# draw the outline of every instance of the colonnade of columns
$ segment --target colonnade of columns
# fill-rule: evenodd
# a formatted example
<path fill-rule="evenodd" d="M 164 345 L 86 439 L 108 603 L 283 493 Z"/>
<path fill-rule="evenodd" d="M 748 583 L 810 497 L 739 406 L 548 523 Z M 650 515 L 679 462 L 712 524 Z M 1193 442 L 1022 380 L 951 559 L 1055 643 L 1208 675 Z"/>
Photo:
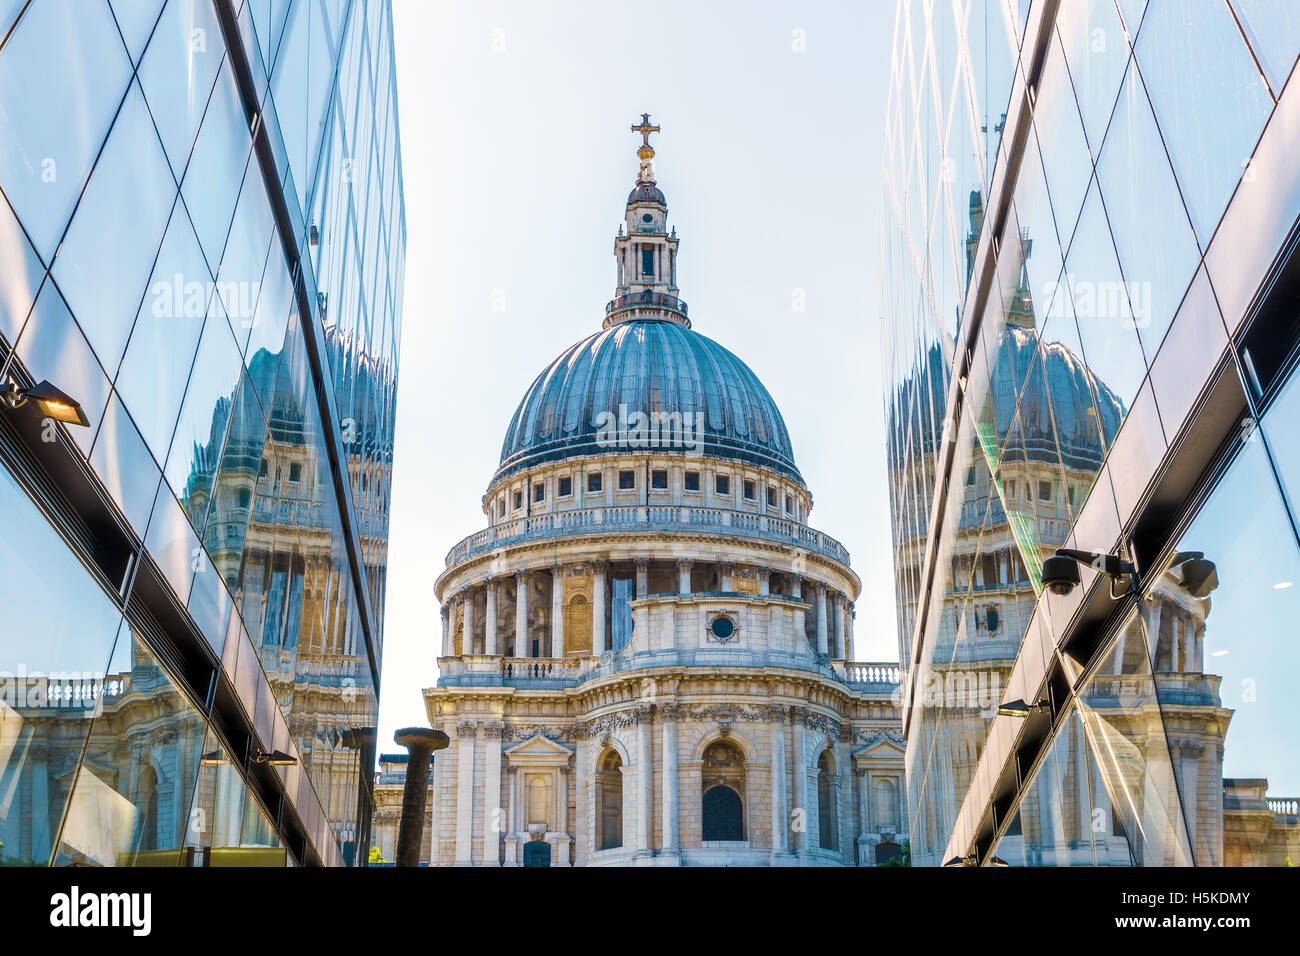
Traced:
<path fill-rule="evenodd" d="M 818 652 L 840 660 L 852 660 L 854 605 L 845 594 L 822 583 L 788 575 L 790 597 L 803 601 L 805 585 L 812 590 L 809 600 L 815 617 L 815 645 Z M 484 634 L 483 653 L 489 656 L 505 655 L 505 647 L 498 630 L 498 591 L 507 576 L 497 576 L 466 586 L 442 605 L 442 657 L 454 657 L 457 608 L 463 608 L 462 631 L 465 641 L 470 641 L 477 628 L 478 591 L 483 591 Z M 551 567 L 550 647 L 539 641 L 535 648 L 529 634 L 529 586 L 531 575 L 542 572 L 514 571 L 516 602 L 514 618 L 514 658 L 548 657 L 564 658 L 566 645 L 564 588 L 565 566 Z M 592 577 L 591 653 L 597 657 L 610 649 L 608 613 L 609 568 L 608 561 L 586 562 Z M 693 593 L 691 575 L 695 561 L 680 558 L 676 562 L 678 595 L 687 597 Z M 635 559 L 635 593 L 640 598 L 649 592 L 649 559 Z M 719 570 L 719 591 L 731 592 L 737 569 L 721 563 Z M 771 572 L 758 571 L 758 595 L 771 595 Z M 469 647 L 462 647 L 461 653 L 473 653 Z"/>

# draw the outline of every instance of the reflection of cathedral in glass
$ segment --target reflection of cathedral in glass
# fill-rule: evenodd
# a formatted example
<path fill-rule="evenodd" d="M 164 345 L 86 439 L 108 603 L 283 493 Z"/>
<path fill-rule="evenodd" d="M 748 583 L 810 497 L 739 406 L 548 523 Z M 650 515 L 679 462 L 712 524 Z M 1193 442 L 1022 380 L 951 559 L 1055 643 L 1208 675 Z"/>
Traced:
<path fill-rule="evenodd" d="M 0 139 L 22 146 L 0 155 L 0 368 L 24 386 L 48 377 L 80 402 L 90 426 L 69 429 L 6 409 L 0 453 L 0 618 L 0 865 L 338 865 L 362 863 L 369 843 L 405 242 L 391 12 L 389 2 L 248 4 L 183 0 L 145 4 L 90 0 L 23 4 L 0 11 Z M 57 179 L 44 183 L 7 159 L 55 135 L 65 138 Z"/>
<path fill-rule="evenodd" d="M 1265 444 L 1276 462 L 1286 455 L 1276 431 L 1217 464 L 1187 449 L 1221 444 L 1219 434 L 1176 442 L 1177 414 L 1196 422 L 1198 384 L 1178 342 L 1181 327 L 1210 314 L 1206 266 L 1192 283 L 1196 260 L 1177 273 L 1181 218 L 1163 239 L 1129 239 L 1121 202 L 1157 204 L 1167 187 L 1147 180 L 1134 187 L 1138 164 L 1105 161 L 1160 118 L 1160 98 L 1182 95 L 1152 67 L 1146 89 L 1158 111 L 1102 123 L 1108 112 L 1135 109 L 1119 88 L 1141 82 L 1126 63 L 1138 25 L 1108 0 L 1057 12 L 980 2 L 956 22 L 918 17 L 920 4 L 900 4 L 901 37 L 926 34 L 949 57 L 926 65 L 955 96 L 937 105 L 896 74 L 890 114 L 956 131 L 948 141 L 919 140 L 911 154 L 912 126 L 892 124 L 886 138 L 886 416 L 913 856 L 920 865 L 967 861 L 1021 865 L 1258 865 L 1300 860 L 1298 801 L 1272 795 L 1270 780 L 1296 792 L 1295 748 L 1277 744 L 1288 732 L 1287 693 L 1260 690 L 1260 655 L 1293 656 L 1271 645 L 1270 630 L 1287 619 L 1268 610 L 1291 593 L 1292 574 L 1259 585 L 1257 564 L 1243 565 L 1230 521 L 1228 486 L 1256 482 L 1261 501 L 1274 501 L 1280 491 L 1259 461 Z M 1137 596 L 1091 590 L 1095 571 L 1069 599 L 1043 591 L 1042 562 L 1059 547 L 1105 550 L 1132 542 L 1152 564 Z M 1145 504 L 1139 480 L 1157 497 L 1175 466 L 1208 470 L 1195 507 Z M 1046 37 L 1036 99 L 1016 113 L 1024 89 L 1011 67 L 1017 48 Z M 1135 54 L 1157 60 L 1180 12 L 1146 12 Z M 1243 56 L 1239 74 L 1220 88 L 1242 83 L 1240 111 L 1272 106 L 1274 89 Z M 1240 401 L 1264 412 L 1290 395 L 1280 378 Z M 1230 18 L 1207 17 L 1197 28 L 1225 30 L 1227 48 L 1256 41 Z M 1083 40 L 1098 28 L 1127 39 L 1109 57 Z M 1232 632 L 1246 615 L 1259 619 L 1257 651 Z M 1008 166 L 1008 123 L 1029 130 L 1016 162 Z M 1001 703 L 1028 700 L 1030 718 L 997 714 Z M 1188 348 L 1209 349 L 1205 326 L 1187 333 Z M 1278 565 L 1286 569 L 1295 547 L 1288 531 Z M 1149 257 L 1151 244 L 1165 243 L 1159 273 Z M 1280 505 L 1274 526 L 1291 528 Z M 1148 530 L 1168 523 L 1163 540 Z"/>

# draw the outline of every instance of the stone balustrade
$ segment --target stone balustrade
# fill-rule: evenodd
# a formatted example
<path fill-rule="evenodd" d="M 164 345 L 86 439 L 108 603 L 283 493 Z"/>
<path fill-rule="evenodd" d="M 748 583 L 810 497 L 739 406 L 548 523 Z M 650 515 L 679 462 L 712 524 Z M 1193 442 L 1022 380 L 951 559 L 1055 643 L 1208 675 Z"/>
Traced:
<path fill-rule="evenodd" d="M 1280 815 L 1295 815 L 1300 814 L 1300 798 L 1279 797 L 1277 798 L 1270 797 L 1264 800 L 1269 810 L 1275 814 Z"/>
<path fill-rule="evenodd" d="M 746 537 L 802 547 L 847 565 L 851 562 L 847 549 L 832 537 L 795 521 L 735 510 L 684 506 L 617 506 L 564 510 L 507 520 L 465 538 L 450 549 L 445 566 L 449 568 L 471 557 L 496 548 L 536 540 L 620 531 L 714 533 L 731 537 Z"/>

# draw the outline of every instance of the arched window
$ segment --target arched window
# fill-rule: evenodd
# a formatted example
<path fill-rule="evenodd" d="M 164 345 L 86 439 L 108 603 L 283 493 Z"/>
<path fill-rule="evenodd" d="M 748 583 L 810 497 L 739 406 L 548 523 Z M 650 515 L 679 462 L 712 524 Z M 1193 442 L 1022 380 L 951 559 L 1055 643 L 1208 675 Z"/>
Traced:
<path fill-rule="evenodd" d="M 818 760 L 817 790 L 818 806 L 819 844 L 820 848 L 833 850 L 838 848 L 838 836 L 835 822 L 837 818 L 835 802 L 836 792 L 834 785 L 834 770 L 829 750 L 824 750 Z"/>
<path fill-rule="evenodd" d="M 743 753 L 733 744 L 725 740 L 712 742 L 704 752 L 702 764 L 702 840 L 707 841 L 744 841 L 745 837 L 743 805 L 745 788 L 745 765 Z"/>
<path fill-rule="evenodd" d="M 623 817 L 622 813 L 623 791 L 622 761 L 617 752 L 611 749 L 606 751 L 598 763 L 598 778 L 596 791 L 597 803 L 597 849 L 601 850 L 621 847 L 623 843 Z"/>

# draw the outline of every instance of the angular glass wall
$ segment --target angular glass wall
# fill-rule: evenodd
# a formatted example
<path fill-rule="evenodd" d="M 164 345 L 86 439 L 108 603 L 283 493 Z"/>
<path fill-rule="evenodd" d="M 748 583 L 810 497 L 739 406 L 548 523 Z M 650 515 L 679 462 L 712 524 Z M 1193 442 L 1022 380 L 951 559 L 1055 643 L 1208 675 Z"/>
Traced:
<path fill-rule="evenodd" d="M 1041 560 L 1067 541 L 1092 498 L 1112 513 L 1132 500 L 1125 474 L 1097 481 L 1130 410 L 1140 408 L 1142 424 L 1170 441 L 1204 381 L 1188 380 L 1184 406 L 1161 408 L 1175 360 L 1155 361 L 1175 315 L 1219 320 L 1203 254 L 1268 122 L 1300 46 L 1293 18 L 1268 3 L 1080 0 L 1046 10 L 1010 0 L 978 0 L 953 7 L 900 0 L 885 141 L 882 269 L 886 430 L 901 661 L 908 670 L 908 765 L 914 860 L 939 863 L 983 750 L 997 702 L 1026 639 L 1041 593 Z M 1032 98 L 1024 95 L 1024 72 L 1039 63 Z M 939 527 L 927 527 L 940 497 L 945 502 Z M 1040 853 L 1043 859 L 1082 859 L 1071 853 Z M 996 223 L 985 218 L 989 208 L 1007 209 Z"/>
<path fill-rule="evenodd" d="M 362 771 L 376 721 L 405 236 L 390 10 L 387 0 L 145 0 L 35 0 L 0 10 L 0 260 L 0 366 L 25 385 L 48 378 L 80 402 L 91 424 L 65 433 L 205 641 L 215 667 L 222 658 L 243 707 L 260 728 L 284 727 L 309 782 L 296 811 L 305 822 L 323 814 L 333 832 L 334 856 L 349 860 L 368 823 L 370 773 Z M 46 624 L 92 656 L 35 654 L 23 629 L 0 643 L 11 690 L 25 687 L 21 674 L 56 670 L 94 675 L 77 721 L 72 706 L 40 721 L 5 698 L 0 767 L 14 802 L 0 807 L 1 857 L 36 862 L 118 862 L 184 847 L 187 837 L 171 825 L 194 801 L 209 700 L 189 701 L 177 687 L 169 708 L 186 720 L 185 768 L 152 760 L 159 782 L 101 772 L 93 745 L 82 763 L 36 773 L 32 753 L 62 752 L 66 734 L 95 742 L 112 696 L 95 690 L 155 659 L 151 636 L 118 625 L 131 591 L 105 597 L 102 620 Z M 25 549 L 40 538 L 41 519 L 11 482 L 0 548 Z M 46 559 L 69 567 L 41 578 L 75 583 L 78 613 L 91 613 L 94 584 L 56 537 Z M 77 827 L 119 816 L 112 841 L 88 847 Z M 264 673 L 232 673 L 243 643 L 257 649 Z M 11 576 L 13 608 L 41 599 L 42 589 Z M 177 684 L 155 660 L 150 694 Z M 262 812 L 252 800 L 248 826 L 257 831 Z"/>

